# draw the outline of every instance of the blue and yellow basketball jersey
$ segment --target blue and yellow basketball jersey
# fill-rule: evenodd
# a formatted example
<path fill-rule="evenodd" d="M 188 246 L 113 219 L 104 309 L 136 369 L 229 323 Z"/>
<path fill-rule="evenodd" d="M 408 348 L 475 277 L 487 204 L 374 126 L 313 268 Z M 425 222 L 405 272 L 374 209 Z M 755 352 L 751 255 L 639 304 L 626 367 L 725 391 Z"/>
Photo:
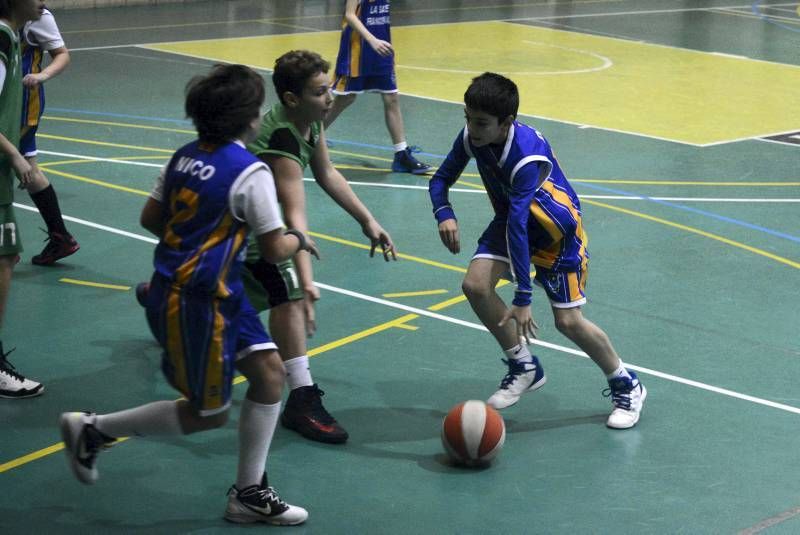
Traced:
<path fill-rule="evenodd" d="M 233 143 L 215 147 L 203 146 L 198 140 L 179 149 L 169 162 L 164 179 L 163 202 L 166 215 L 165 230 L 155 252 L 154 265 L 156 272 L 170 281 L 172 285 L 190 293 L 220 298 L 240 296 L 243 291 L 240 273 L 243 252 L 249 228 L 233 216 L 230 206 L 230 191 L 237 179 L 257 167 L 267 167 L 241 145 Z"/>
<path fill-rule="evenodd" d="M 339 51 L 336 64 L 336 75 L 352 77 L 369 76 L 377 76 L 391 74 L 394 68 L 394 55 L 383 57 L 373 50 L 371 46 L 348 24 L 347 19 L 343 17 Z M 379 39 L 391 42 L 390 27 L 390 0 L 361 0 L 356 9 L 356 14 L 369 32 Z"/>
<path fill-rule="evenodd" d="M 474 155 L 483 181 L 497 216 L 507 217 L 510 209 L 509 193 L 515 176 L 527 163 L 534 162 L 538 164 L 541 184 L 536 191 L 530 204 L 530 216 L 528 220 L 528 239 L 534 251 L 532 264 L 558 271 L 578 269 L 585 260 L 587 239 L 582 223 L 580 202 L 577 195 L 567 180 L 546 139 L 532 127 L 515 121 L 510 128 L 507 141 L 499 158 L 491 152 L 491 147 L 476 148 L 472 146 L 466 133 L 462 134 L 465 150 Z"/>

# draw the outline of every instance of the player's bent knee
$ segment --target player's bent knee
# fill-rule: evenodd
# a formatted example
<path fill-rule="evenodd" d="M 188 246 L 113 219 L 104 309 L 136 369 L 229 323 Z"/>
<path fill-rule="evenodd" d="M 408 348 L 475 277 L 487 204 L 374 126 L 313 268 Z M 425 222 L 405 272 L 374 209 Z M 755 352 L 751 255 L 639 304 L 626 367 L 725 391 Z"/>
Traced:
<path fill-rule="evenodd" d="M 489 297 L 494 290 L 484 281 L 465 278 L 462 283 L 462 290 L 468 299 L 480 299 Z"/>

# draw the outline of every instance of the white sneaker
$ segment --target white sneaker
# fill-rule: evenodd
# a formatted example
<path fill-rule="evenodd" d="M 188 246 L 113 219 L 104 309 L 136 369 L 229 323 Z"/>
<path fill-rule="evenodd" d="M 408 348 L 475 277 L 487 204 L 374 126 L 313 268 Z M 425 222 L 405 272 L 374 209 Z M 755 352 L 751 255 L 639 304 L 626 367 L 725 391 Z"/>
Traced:
<path fill-rule="evenodd" d="M 70 412 L 61 414 L 60 421 L 60 428 L 65 447 L 68 462 L 74 474 L 83 484 L 94 484 L 98 478 L 98 472 L 96 466 L 96 458 L 101 449 L 109 447 L 117 440 L 98 431 L 93 425 L 94 413 L 78 412 Z"/>
<path fill-rule="evenodd" d="M 22 399 L 37 396 L 43 393 L 44 389 L 42 384 L 27 378 L 16 372 L 14 367 L 6 358 L 12 350 L 5 354 L 0 342 L 0 397 L 12 399 Z"/>
<path fill-rule="evenodd" d="M 614 408 L 608 419 L 606 424 L 609 428 L 626 429 L 633 427 L 639 420 L 645 399 L 647 395 L 647 391 L 633 371 L 629 370 L 630 378 L 617 378 L 609 381 L 609 388 L 603 392 L 606 397 L 611 396 Z"/>
<path fill-rule="evenodd" d="M 308 518 L 308 512 L 303 508 L 288 504 L 280 498 L 274 488 L 266 486 L 266 473 L 260 485 L 253 485 L 240 490 L 233 485 L 228 492 L 228 502 L 224 518 L 229 521 L 236 523 L 249 523 L 262 522 L 275 525 L 295 525 L 303 523 Z"/>
<path fill-rule="evenodd" d="M 522 362 L 512 359 L 501 359 L 508 365 L 509 371 L 502 380 L 499 388 L 487 401 L 488 405 L 499 410 L 514 405 L 523 393 L 536 390 L 546 383 L 546 377 L 537 357 L 532 355 L 532 362 Z"/>

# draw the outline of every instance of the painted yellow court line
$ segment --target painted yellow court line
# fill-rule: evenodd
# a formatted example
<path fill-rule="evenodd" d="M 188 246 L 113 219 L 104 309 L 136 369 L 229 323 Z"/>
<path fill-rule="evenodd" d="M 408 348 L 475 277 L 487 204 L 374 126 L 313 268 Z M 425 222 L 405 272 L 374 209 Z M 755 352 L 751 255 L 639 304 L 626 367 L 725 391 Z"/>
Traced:
<path fill-rule="evenodd" d="M 405 324 L 399 324 L 394 327 L 398 328 L 411 331 L 416 331 L 420 328 L 419 327 Z"/>
<path fill-rule="evenodd" d="M 462 273 L 466 273 L 466 269 L 459 267 L 414 256 L 401 253 L 397 253 L 397 258 L 405 259 L 424 264 Z M 313 237 L 365 250 L 370 250 L 371 246 L 356 242 L 312 231 L 309 231 L 309 235 Z M 379 248 L 376 251 L 376 256 L 380 255 Z"/>
<path fill-rule="evenodd" d="M 403 324 L 419 317 L 417 314 L 407 314 L 400 317 L 353 334 L 326 344 L 313 348 L 308 351 L 308 356 L 312 357 L 387 330 L 393 328 L 405 328 Z M 53 453 L 63 450 L 65 446 L 63 442 L 60 442 L 47 447 L 9 461 L 0 465 L 0 474 L 47 456 Z M 247 381 L 244 376 L 237 376 L 233 381 L 234 385 L 240 384 Z M 125 441 L 128 437 L 119 438 L 117 443 Z"/>
<path fill-rule="evenodd" d="M 99 186 L 144 196 L 149 196 L 151 192 L 117 185 L 102 181 L 68 173 L 67 173 L 53 169 L 47 169 L 48 173 L 67 178 L 88 183 Z"/>
<path fill-rule="evenodd" d="M 592 200 L 584 199 L 584 203 L 593 205 L 651 221 L 699 235 L 733 246 L 787 265 L 800 270 L 800 263 L 736 241 L 692 227 L 673 222 L 660 218 L 631 210 L 610 205 Z"/>
<path fill-rule="evenodd" d="M 80 119 L 56 116 L 45 115 L 41 118 L 48 120 L 104 126 L 116 126 L 126 128 L 128 128 L 161 131 L 173 133 L 182 133 L 196 136 L 196 130 L 189 130 L 161 127 L 131 123 L 126 123 L 105 121 Z"/>
<path fill-rule="evenodd" d="M 131 286 L 115 285 L 111 284 L 99 283 L 68 278 L 62 278 L 58 281 L 71 284 L 78 285 L 109 289 L 126 291 L 131 289 Z"/>
<path fill-rule="evenodd" d="M 407 292 L 385 293 L 381 296 L 387 298 L 398 297 L 411 297 L 422 296 L 437 295 L 441 294 L 448 293 L 448 290 L 444 289 L 438 289 L 434 290 L 428 290 Z"/>
<path fill-rule="evenodd" d="M 139 146 L 135 145 L 120 144 L 73 138 L 48 134 L 38 133 L 37 135 L 39 138 L 48 139 L 78 143 L 119 148 L 123 148 L 135 150 L 139 150 L 163 153 L 174 154 L 175 150 L 171 149 L 165 149 Z"/>

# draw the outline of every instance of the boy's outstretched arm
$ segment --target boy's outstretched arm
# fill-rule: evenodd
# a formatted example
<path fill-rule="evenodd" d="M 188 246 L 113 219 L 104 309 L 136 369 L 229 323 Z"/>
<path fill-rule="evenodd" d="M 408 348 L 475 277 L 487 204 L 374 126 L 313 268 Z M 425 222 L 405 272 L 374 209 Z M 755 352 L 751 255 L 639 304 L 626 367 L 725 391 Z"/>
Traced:
<path fill-rule="evenodd" d="M 359 223 L 365 236 L 370 239 L 371 245 L 370 257 L 374 255 L 376 248 L 380 247 L 385 260 L 396 260 L 396 249 L 391 237 L 383 228 L 354 192 L 343 175 L 338 171 L 330 160 L 323 131 L 319 140 L 310 164 L 315 179 L 327 194 L 354 219 Z"/>
<path fill-rule="evenodd" d="M 449 189 L 456 181 L 463 171 L 470 158 L 465 149 L 463 140 L 464 134 L 463 129 L 457 137 L 451 150 L 444 161 L 429 182 L 429 193 L 433 208 L 433 213 L 438 223 L 439 238 L 451 253 L 456 254 L 460 252 L 460 238 L 457 220 L 453 208 L 449 201 Z"/>
<path fill-rule="evenodd" d="M 390 55 L 394 52 L 391 43 L 377 38 L 366 28 L 357 15 L 356 10 L 360 0 L 347 0 L 345 10 L 345 18 L 350 26 L 361 35 L 361 36 L 378 54 L 385 57 Z"/>

